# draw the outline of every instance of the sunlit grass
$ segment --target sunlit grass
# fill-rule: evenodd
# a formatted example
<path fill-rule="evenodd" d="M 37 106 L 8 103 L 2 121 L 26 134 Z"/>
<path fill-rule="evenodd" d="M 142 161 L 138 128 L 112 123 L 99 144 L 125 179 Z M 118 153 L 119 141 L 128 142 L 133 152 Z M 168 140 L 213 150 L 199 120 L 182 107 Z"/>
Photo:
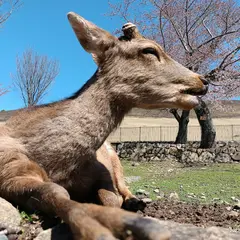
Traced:
<path fill-rule="evenodd" d="M 131 162 L 123 161 L 124 171 L 125 176 L 141 176 L 140 180 L 129 184 L 131 190 L 134 194 L 139 189 L 144 189 L 149 192 L 151 198 L 156 199 L 158 194 L 153 191 L 154 189 L 158 189 L 166 195 L 168 195 L 172 192 L 177 192 L 181 201 L 197 201 L 202 203 L 223 202 L 234 203 L 233 197 L 240 199 L 240 164 L 217 164 L 206 167 L 184 167 L 179 164 L 165 161 L 166 162 L 145 163 L 141 163 L 137 166 L 132 166 Z"/>

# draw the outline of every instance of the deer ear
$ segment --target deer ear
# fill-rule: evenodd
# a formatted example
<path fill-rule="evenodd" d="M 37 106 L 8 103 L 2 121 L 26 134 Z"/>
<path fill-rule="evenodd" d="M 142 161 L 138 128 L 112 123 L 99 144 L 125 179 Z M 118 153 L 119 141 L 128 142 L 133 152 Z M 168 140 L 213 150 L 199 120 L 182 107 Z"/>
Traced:
<path fill-rule="evenodd" d="M 70 11 L 67 15 L 70 23 L 80 43 L 85 50 L 90 53 L 94 56 L 94 61 L 98 63 L 98 58 L 111 46 L 113 46 L 114 42 L 118 39 L 116 38 L 106 31 L 98 27 L 92 23 L 86 20 L 77 14 Z"/>

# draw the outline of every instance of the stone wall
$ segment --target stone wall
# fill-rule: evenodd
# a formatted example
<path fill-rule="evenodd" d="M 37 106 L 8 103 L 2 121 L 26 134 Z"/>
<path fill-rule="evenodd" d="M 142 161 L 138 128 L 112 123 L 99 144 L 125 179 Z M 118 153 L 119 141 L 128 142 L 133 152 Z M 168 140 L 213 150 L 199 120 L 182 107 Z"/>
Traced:
<path fill-rule="evenodd" d="M 214 148 L 208 149 L 199 149 L 200 142 L 189 142 L 186 144 L 175 144 L 172 142 L 133 142 L 113 143 L 118 154 L 121 159 L 126 159 L 136 161 L 162 161 L 170 159 L 178 161 L 187 165 L 206 165 L 210 163 L 221 163 L 240 162 L 240 142 L 231 141 L 227 142 L 216 142 Z"/>

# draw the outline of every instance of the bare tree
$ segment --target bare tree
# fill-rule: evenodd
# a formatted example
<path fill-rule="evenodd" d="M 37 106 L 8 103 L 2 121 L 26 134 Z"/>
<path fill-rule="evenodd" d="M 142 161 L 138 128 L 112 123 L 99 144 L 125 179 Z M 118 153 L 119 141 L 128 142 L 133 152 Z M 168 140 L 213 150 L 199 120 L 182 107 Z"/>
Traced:
<path fill-rule="evenodd" d="M 0 85 L 0 96 L 1 96 L 7 93 L 9 91 L 6 89 L 1 87 L 1 83 Z"/>
<path fill-rule="evenodd" d="M 131 21 L 138 25 L 145 36 L 159 42 L 165 50 L 175 59 L 182 63 L 191 70 L 196 71 L 204 75 L 212 84 L 208 95 L 207 100 L 225 99 L 240 95 L 240 40 L 239 36 L 240 30 L 240 8 L 235 0 L 126 0 L 113 4 L 109 3 L 112 9 L 111 16 L 120 16 L 126 21 Z M 205 102 L 206 98 L 200 100 L 200 105 L 194 109 L 202 129 L 201 148 L 211 147 L 214 142 L 216 133 L 213 126 L 210 112 Z M 186 143 L 187 139 L 187 126 L 189 119 L 189 111 L 180 111 L 176 109 L 171 110 L 171 111 L 179 123 L 179 128 L 178 135 L 176 139 L 176 143 Z"/>
<path fill-rule="evenodd" d="M 11 15 L 15 9 L 16 10 L 21 4 L 21 1 L 19 0 L 0 0 L 0 27 L 4 24 Z"/>
<path fill-rule="evenodd" d="M 16 74 L 12 75 L 13 80 L 14 84 L 20 92 L 25 105 L 26 106 L 33 106 L 38 104 L 46 94 L 48 89 L 55 79 L 59 72 L 59 65 L 58 61 L 54 60 L 50 60 L 47 56 L 41 56 L 34 52 L 30 49 L 31 50 L 26 50 L 23 54 L 22 58 L 17 56 L 16 62 L 17 66 L 16 70 Z"/>

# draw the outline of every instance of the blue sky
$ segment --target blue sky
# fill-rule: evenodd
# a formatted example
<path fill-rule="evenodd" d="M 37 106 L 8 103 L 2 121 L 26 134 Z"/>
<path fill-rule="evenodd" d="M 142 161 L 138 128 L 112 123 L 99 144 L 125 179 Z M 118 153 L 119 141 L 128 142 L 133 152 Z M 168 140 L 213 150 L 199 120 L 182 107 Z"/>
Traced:
<path fill-rule="evenodd" d="M 65 1 L 53 0 L 22 0 L 24 3 L 10 18 L 0 30 L 0 82 L 4 87 L 12 86 L 12 81 L 9 73 L 15 73 L 16 65 L 16 54 L 21 55 L 23 51 L 31 47 L 41 55 L 47 55 L 52 58 L 59 60 L 60 64 L 60 73 L 51 87 L 47 95 L 42 102 L 43 103 L 55 101 L 66 97 L 70 95 L 80 88 L 92 75 L 97 68 L 90 55 L 84 51 L 78 42 L 66 17 L 67 12 L 74 11 L 103 28 L 111 32 L 122 26 L 123 22 L 116 17 L 112 19 L 104 15 L 109 11 L 108 0 L 89 0 L 85 1 L 79 0 L 69 0 Z M 19 92 L 15 89 L 11 87 L 10 92 L 0 98 L 0 109 L 9 110 L 24 107 L 23 101 L 21 100 Z"/>
<path fill-rule="evenodd" d="M 74 0 L 61 1 L 57 0 L 23 0 L 24 4 L 14 13 L 0 30 L 0 83 L 5 87 L 12 85 L 12 80 L 9 73 L 15 73 L 16 65 L 16 54 L 21 55 L 24 50 L 31 47 L 41 55 L 47 55 L 52 58 L 59 60 L 60 64 L 60 73 L 53 84 L 43 102 L 49 102 L 64 98 L 70 95 L 80 88 L 92 75 L 96 69 L 96 66 L 92 59 L 90 54 L 86 53 L 82 48 L 76 38 L 68 21 L 66 16 L 67 12 L 72 11 L 76 12 L 87 19 L 93 22 L 99 26 L 111 32 L 122 26 L 122 20 L 115 18 L 112 19 L 104 15 L 109 11 L 108 1 L 86 0 L 88 1 Z M 19 94 L 16 89 L 11 88 L 10 92 L 0 98 L 0 110 L 7 110 L 16 109 L 24 106 Z"/>

